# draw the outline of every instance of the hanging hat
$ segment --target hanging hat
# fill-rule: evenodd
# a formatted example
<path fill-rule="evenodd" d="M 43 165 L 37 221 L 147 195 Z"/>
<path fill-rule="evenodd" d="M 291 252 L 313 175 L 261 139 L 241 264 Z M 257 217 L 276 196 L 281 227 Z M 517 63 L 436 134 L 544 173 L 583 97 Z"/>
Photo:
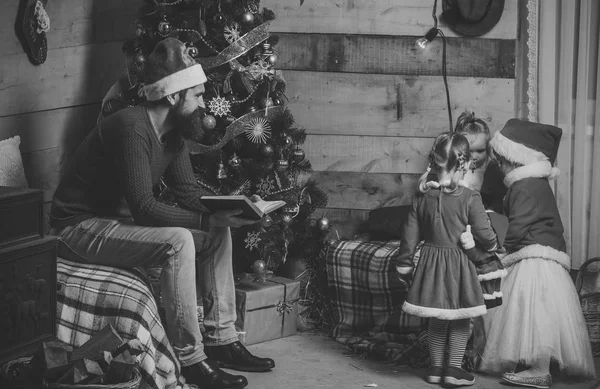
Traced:
<path fill-rule="evenodd" d="M 148 57 L 144 66 L 144 81 L 146 85 L 141 89 L 140 93 L 144 94 L 148 101 L 155 101 L 172 94 L 207 82 L 207 78 L 201 66 L 190 56 L 184 43 L 174 38 L 169 37 L 157 43 L 153 51 Z"/>
<path fill-rule="evenodd" d="M 554 126 L 521 120 L 515 118 L 508 120 L 503 129 L 495 133 L 490 143 L 490 145 L 495 153 L 500 155 L 511 162 L 520 164 L 524 166 L 537 162 L 548 161 L 554 166 L 562 134 L 562 129 Z"/>
<path fill-rule="evenodd" d="M 443 9 L 442 18 L 449 28 L 458 34 L 468 36 L 479 36 L 488 32 L 497 24 L 501 17 L 504 7 L 505 0 L 443 0 L 442 5 Z"/>

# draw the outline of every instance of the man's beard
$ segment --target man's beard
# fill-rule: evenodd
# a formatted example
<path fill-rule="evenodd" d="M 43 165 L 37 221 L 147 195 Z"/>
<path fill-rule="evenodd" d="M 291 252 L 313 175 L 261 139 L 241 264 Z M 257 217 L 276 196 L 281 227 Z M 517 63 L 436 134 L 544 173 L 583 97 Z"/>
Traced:
<path fill-rule="evenodd" d="M 202 126 L 202 120 L 205 115 L 205 111 L 203 108 L 199 107 L 191 113 L 182 113 L 179 106 L 174 113 L 173 121 L 175 130 L 179 132 L 184 139 L 196 142 L 202 143 L 206 136 L 206 133 Z"/>

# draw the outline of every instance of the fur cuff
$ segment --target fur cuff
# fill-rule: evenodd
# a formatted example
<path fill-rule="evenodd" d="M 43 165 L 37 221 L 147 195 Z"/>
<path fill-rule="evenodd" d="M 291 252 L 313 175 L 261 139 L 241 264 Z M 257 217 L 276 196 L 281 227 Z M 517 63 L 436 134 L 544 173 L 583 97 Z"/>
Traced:
<path fill-rule="evenodd" d="M 200 64 L 196 64 L 182 70 L 167 76 L 152 84 L 147 85 L 140 89 L 140 94 L 144 95 L 148 101 L 156 101 L 161 99 L 164 97 L 183 90 L 205 83 L 207 78 Z"/>
<path fill-rule="evenodd" d="M 509 161 L 523 165 L 529 165 L 536 162 L 544 161 L 548 161 L 548 158 L 541 152 L 530 148 L 520 143 L 518 143 L 506 137 L 499 132 L 496 132 L 490 142 L 490 147 L 493 149 L 494 153 L 501 155 Z"/>
<path fill-rule="evenodd" d="M 481 281 L 487 281 L 491 280 L 504 278 L 507 274 L 507 271 L 504 269 L 500 269 L 489 273 L 483 274 L 478 275 L 478 280 Z"/>
<path fill-rule="evenodd" d="M 552 179 L 557 176 L 559 172 L 557 168 L 553 168 L 549 161 L 538 161 L 540 162 L 535 162 L 528 165 L 516 168 L 510 172 L 505 176 L 504 181 L 506 187 L 509 187 L 516 182 L 522 179 L 527 178 L 547 178 Z"/>
<path fill-rule="evenodd" d="M 470 318 L 481 316 L 486 314 L 487 312 L 485 305 L 468 308 L 454 309 L 446 309 L 427 307 L 414 305 L 404 301 L 403 307 L 403 311 L 409 314 L 427 318 L 432 317 L 444 320 L 454 320 Z"/>
<path fill-rule="evenodd" d="M 537 244 L 526 246 L 518 251 L 504 256 L 501 260 L 502 264 L 507 268 L 524 259 L 538 258 L 555 261 L 568 271 L 570 271 L 571 265 L 571 260 L 568 254 L 565 253 L 548 246 L 544 246 Z"/>
<path fill-rule="evenodd" d="M 500 291 L 496 291 L 492 293 L 494 294 L 487 294 L 485 293 L 483 294 L 484 300 L 494 300 L 498 298 L 502 298 L 503 296 L 502 292 Z"/>

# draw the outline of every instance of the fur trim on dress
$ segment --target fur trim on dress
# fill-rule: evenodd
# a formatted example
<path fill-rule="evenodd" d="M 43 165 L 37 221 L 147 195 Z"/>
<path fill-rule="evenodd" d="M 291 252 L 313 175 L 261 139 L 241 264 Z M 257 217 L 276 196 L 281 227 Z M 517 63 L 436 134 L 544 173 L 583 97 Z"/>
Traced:
<path fill-rule="evenodd" d="M 571 260 L 568 254 L 564 252 L 555 249 L 549 246 L 545 246 L 536 244 L 523 247 L 523 248 L 518 251 L 510 254 L 508 254 L 501 259 L 502 264 L 507 268 L 522 260 L 532 258 L 540 258 L 555 261 L 568 271 L 570 271 L 571 265 Z"/>
<path fill-rule="evenodd" d="M 500 269 L 495 271 L 484 274 L 482 274 L 478 275 L 478 280 L 481 281 L 487 281 L 495 279 L 499 279 L 503 278 L 507 275 L 507 271 L 504 269 Z"/>
<path fill-rule="evenodd" d="M 401 266 L 403 267 L 397 266 L 396 268 L 397 272 L 403 275 L 406 275 L 412 273 L 413 269 L 413 267 L 411 266 Z"/>
<path fill-rule="evenodd" d="M 527 178 L 544 178 L 553 179 L 558 176 L 559 172 L 557 168 L 552 167 L 549 161 L 538 161 L 540 162 L 535 162 L 528 165 L 516 168 L 507 174 L 504 179 L 504 184 L 509 187 L 516 182 L 522 179 Z"/>
<path fill-rule="evenodd" d="M 152 84 L 146 85 L 140 89 L 140 94 L 145 96 L 148 101 L 156 101 L 174 93 L 205 83 L 208 80 L 200 64 L 196 64 L 169 75 L 159 80 Z"/>
<path fill-rule="evenodd" d="M 470 318 L 481 316 L 487 313 L 486 305 L 482 305 L 468 308 L 452 309 L 447 309 L 428 307 L 413 305 L 405 301 L 402 308 L 405 313 L 421 317 L 428 318 L 432 317 L 443 320 L 454 320 Z"/>

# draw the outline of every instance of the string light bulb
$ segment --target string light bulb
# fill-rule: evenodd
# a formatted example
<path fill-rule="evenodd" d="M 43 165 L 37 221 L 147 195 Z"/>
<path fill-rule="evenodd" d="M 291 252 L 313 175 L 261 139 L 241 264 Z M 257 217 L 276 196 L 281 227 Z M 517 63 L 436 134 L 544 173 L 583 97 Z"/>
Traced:
<path fill-rule="evenodd" d="M 439 32 L 438 28 L 437 27 L 433 27 L 422 37 L 417 40 L 416 43 L 419 48 L 424 49 L 436 38 Z"/>

